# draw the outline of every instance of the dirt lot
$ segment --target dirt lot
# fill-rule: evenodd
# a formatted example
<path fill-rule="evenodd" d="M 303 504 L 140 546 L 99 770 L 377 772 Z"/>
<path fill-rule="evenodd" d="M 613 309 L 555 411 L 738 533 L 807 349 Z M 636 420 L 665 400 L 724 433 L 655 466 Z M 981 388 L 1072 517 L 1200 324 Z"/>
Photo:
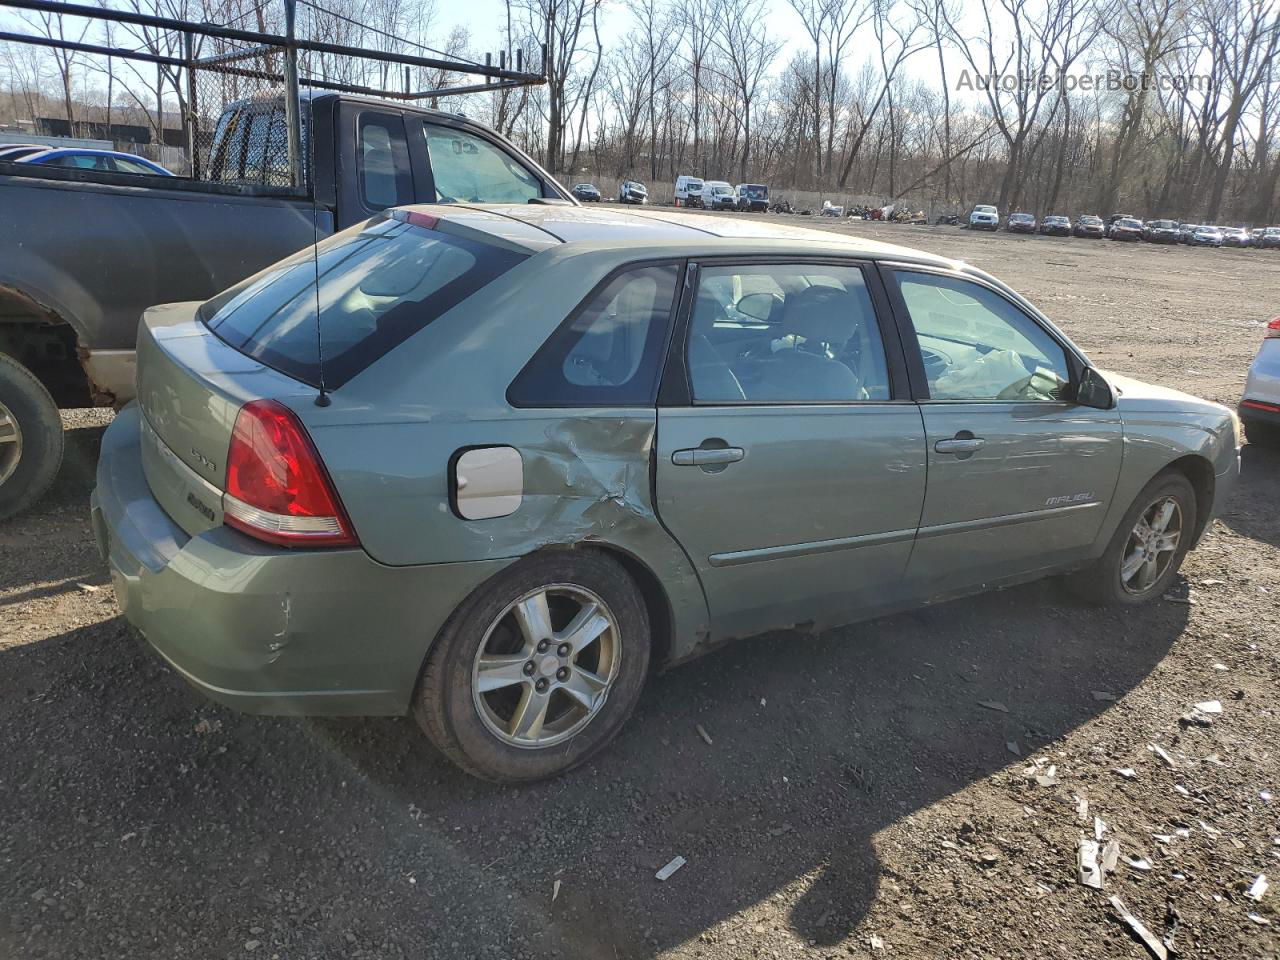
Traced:
<path fill-rule="evenodd" d="M 1254 903 L 1244 893 L 1261 871 L 1280 879 L 1280 669 L 1280 454 L 1247 447 L 1244 484 L 1184 571 L 1193 604 L 1165 600 L 1134 614 L 1082 609 L 1047 582 L 815 636 L 774 635 L 742 643 L 654 680 L 621 739 L 596 762 L 555 782 L 514 790 L 473 782 L 431 752 L 408 720 L 304 721 L 240 717 L 202 700 L 159 664 L 118 615 L 86 516 L 103 414 L 71 415 L 69 460 L 55 492 L 34 512 L 0 529 L 0 958 L 416 957 L 467 958 L 1145 957 L 1106 900 L 1113 893 L 1184 957 L 1275 957 L 1280 951 L 1280 888 Z M 1063 325 L 1100 365 L 1230 404 L 1237 399 L 1264 320 L 1280 309 L 1280 254 L 974 235 L 955 229 L 854 225 L 840 228 L 965 258 L 1011 282 Z M 1146 873 L 1120 862 L 1103 895 L 1075 883 L 1076 842 L 1097 815 L 1126 855 L 1150 861 Z M 1218 699 L 1225 709 L 1210 727 L 1178 725 L 1191 703 Z M 1026 775 L 1038 757 L 1056 766 L 1056 785 Z M 663 884 L 653 872 L 679 853 L 689 864 Z"/>

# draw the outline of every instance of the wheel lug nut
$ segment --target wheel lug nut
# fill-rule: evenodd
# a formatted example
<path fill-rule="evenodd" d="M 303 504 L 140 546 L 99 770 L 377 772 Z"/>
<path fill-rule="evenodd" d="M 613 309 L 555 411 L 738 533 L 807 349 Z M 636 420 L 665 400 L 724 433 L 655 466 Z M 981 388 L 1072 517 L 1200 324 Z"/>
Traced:
<path fill-rule="evenodd" d="M 571 652 L 571 646 L 566 642 L 559 644 L 558 652 L 559 657 L 567 657 Z"/>
<path fill-rule="evenodd" d="M 549 685 L 548 681 L 544 678 L 540 678 L 535 685 L 536 692 L 542 693 L 546 691 Z"/>
<path fill-rule="evenodd" d="M 550 644 L 548 640 L 544 639 L 539 641 L 537 645 L 537 649 L 539 653 L 545 653 L 549 648 Z"/>
<path fill-rule="evenodd" d="M 536 669 L 534 662 L 530 660 L 525 663 L 523 669 L 523 673 L 527 676 L 532 675 Z"/>
<path fill-rule="evenodd" d="M 567 679 L 569 675 L 569 669 L 566 667 L 562 667 L 557 671 L 556 676 L 559 681 L 563 681 Z"/>

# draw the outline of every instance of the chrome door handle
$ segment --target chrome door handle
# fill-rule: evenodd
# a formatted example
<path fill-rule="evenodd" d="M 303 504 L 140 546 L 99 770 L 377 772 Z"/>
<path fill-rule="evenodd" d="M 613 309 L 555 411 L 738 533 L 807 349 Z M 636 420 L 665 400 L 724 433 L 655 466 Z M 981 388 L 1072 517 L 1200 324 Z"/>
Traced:
<path fill-rule="evenodd" d="M 722 448 L 693 448 L 677 450 L 672 453 L 672 464 L 682 466 L 700 466 L 729 464 L 743 460 L 745 456 L 745 449 L 738 447 L 726 447 Z"/>
<path fill-rule="evenodd" d="M 934 447 L 935 451 L 942 454 L 964 455 L 973 453 L 979 450 L 985 443 L 985 439 L 975 437 L 961 438 L 957 438 L 937 441 Z"/>

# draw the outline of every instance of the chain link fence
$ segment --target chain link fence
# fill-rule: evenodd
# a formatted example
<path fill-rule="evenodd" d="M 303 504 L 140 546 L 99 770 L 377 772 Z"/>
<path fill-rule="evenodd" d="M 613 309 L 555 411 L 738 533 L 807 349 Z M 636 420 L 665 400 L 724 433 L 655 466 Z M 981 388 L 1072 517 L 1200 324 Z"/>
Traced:
<path fill-rule="evenodd" d="M 306 185 L 305 150 L 300 149 L 296 166 L 290 152 L 290 124 L 295 122 L 293 112 L 287 109 L 287 50 L 281 46 L 264 45 L 206 36 L 188 59 L 188 101 L 185 116 L 191 176 L 196 180 L 285 188 Z M 302 147 L 304 118 L 298 119 L 298 146 Z M 301 99 L 304 114 L 308 99 Z"/>

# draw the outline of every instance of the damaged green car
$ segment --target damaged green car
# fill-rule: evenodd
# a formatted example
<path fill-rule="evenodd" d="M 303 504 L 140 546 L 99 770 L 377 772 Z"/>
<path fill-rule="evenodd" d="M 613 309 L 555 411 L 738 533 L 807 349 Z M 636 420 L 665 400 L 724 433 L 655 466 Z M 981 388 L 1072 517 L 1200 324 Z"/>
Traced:
<path fill-rule="evenodd" d="M 470 773 L 500 782 L 542 778 L 578 765 L 615 736 L 634 708 L 650 669 L 682 661 L 731 638 L 799 626 L 813 630 L 1057 573 L 1096 602 L 1139 604 L 1164 592 L 1239 475 L 1239 430 L 1227 408 L 1094 370 L 1081 352 L 1029 303 L 991 277 L 957 262 L 842 235 L 752 221 L 546 206 L 446 206 L 394 209 L 252 277 L 208 302 L 154 307 L 138 331 L 138 399 L 106 430 L 93 500 L 94 527 L 124 614 L 176 671 L 209 697 L 245 712 L 415 716 L 432 742 Z"/>

